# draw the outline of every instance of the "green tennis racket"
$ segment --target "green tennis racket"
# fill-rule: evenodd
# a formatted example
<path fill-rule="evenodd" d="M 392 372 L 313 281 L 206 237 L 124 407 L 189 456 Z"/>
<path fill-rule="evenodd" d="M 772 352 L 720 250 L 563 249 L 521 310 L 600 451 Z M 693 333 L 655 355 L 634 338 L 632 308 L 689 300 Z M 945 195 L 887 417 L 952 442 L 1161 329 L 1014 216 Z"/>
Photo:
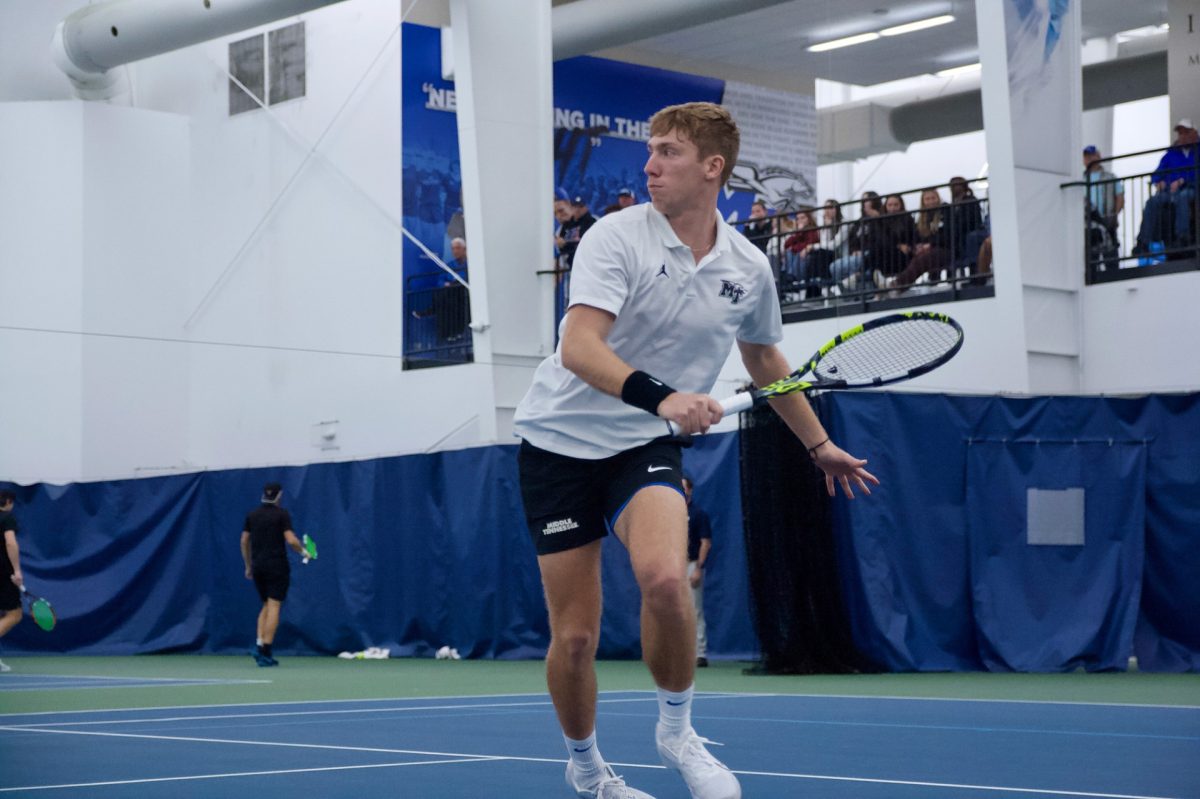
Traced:
<path fill-rule="evenodd" d="M 301 563 L 306 564 L 311 560 L 316 560 L 318 556 L 317 546 L 315 540 L 307 534 L 303 534 L 301 542 L 304 550 Z"/>
<path fill-rule="evenodd" d="M 794 393 L 816 390 L 871 388 L 907 380 L 926 373 L 946 363 L 961 349 L 965 335 L 959 323 L 945 314 L 918 311 L 888 315 L 870 320 L 845 331 L 823 346 L 799 368 L 784 378 L 759 389 L 739 393 L 721 402 L 725 416 L 742 412 L 769 399 Z M 668 422 L 672 435 L 677 433 L 674 423 Z"/>
<path fill-rule="evenodd" d="M 21 589 L 22 597 L 28 605 L 28 611 L 38 626 L 45 631 L 50 631 L 54 629 L 57 619 L 51 603 L 46 599 L 31 593 L 22 584 Z"/>

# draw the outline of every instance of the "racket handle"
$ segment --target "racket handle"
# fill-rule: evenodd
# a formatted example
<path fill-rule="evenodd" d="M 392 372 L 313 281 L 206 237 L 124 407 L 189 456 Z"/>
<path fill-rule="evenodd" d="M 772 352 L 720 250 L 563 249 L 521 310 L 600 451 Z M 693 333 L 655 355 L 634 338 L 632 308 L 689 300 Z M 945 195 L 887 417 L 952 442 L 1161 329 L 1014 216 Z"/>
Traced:
<path fill-rule="evenodd" d="M 740 413 L 751 408 L 754 403 L 754 397 L 752 393 L 748 392 L 740 392 L 720 402 L 723 412 L 723 418 Z M 668 420 L 667 425 L 671 435 L 676 436 L 681 435 L 678 426 L 674 423 Z"/>
<path fill-rule="evenodd" d="M 724 416 L 740 413 L 750 409 L 754 404 L 754 395 L 748 391 L 735 394 L 721 402 Z"/>

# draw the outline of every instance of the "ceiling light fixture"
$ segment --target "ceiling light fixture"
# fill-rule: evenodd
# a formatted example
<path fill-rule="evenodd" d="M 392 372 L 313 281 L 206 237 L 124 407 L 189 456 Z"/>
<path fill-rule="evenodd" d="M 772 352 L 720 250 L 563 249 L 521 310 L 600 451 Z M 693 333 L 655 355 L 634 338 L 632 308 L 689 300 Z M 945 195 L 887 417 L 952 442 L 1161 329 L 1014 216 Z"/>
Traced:
<path fill-rule="evenodd" d="M 883 36 L 896 36 L 943 25 L 955 21 L 955 16 L 947 14 L 903 24 L 883 29 L 879 33 Z"/>
<path fill-rule="evenodd" d="M 841 48 L 876 40 L 880 38 L 880 34 L 875 32 L 871 32 L 833 40 L 812 45 L 806 49 L 810 52 L 822 52 Z"/>
<path fill-rule="evenodd" d="M 956 18 L 952 15 L 947 14 L 890 27 L 874 32 L 865 33 L 814 44 L 805 49 L 810 52 L 822 52 L 855 45 L 877 40 L 882 36 L 895 36 L 935 27 L 953 22 Z"/>
<path fill-rule="evenodd" d="M 965 74 L 979 72 L 981 69 L 981 63 L 975 63 L 941 70 L 935 73 L 937 77 L 953 77 Z"/>

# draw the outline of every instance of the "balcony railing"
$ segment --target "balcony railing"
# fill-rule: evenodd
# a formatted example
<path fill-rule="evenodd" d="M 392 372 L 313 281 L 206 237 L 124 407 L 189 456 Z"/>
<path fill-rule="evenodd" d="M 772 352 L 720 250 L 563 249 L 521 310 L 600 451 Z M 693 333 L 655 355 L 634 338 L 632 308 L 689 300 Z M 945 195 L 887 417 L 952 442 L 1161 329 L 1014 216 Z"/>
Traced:
<path fill-rule="evenodd" d="M 774 271 L 785 322 L 959 300 L 994 296 L 987 198 L 968 192 L 953 199 L 949 184 L 872 199 L 867 198 L 837 205 L 841 213 L 857 218 L 839 223 L 821 207 L 810 212 L 814 226 L 798 227 L 809 223 L 801 215 L 792 215 L 743 220 L 733 224 L 766 254 Z M 921 195 L 929 193 L 930 205 L 921 211 Z M 892 213 L 876 211 L 886 201 L 891 201 Z M 964 185 L 975 183 L 982 193 L 984 181 L 966 181 Z"/>
<path fill-rule="evenodd" d="M 470 317 L 468 289 L 443 272 L 410 276 L 406 279 L 404 333 L 404 368 L 420 368 L 473 362 L 473 344 Z"/>
<path fill-rule="evenodd" d="M 1145 172 L 1147 159 L 1152 163 L 1161 158 L 1167 148 L 1099 159 L 1099 169 L 1088 174 L 1087 179 L 1063 184 L 1064 189 L 1085 192 L 1084 212 L 1085 242 L 1085 278 L 1088 285 L 1200 269 L 1200 251 L 1197 234 L 1200 204 L 1196 189 L 1200 184 L 1200 166 L 1196 165 Z M 1124 177 L 1117 172 L 1132 172 Z"/>

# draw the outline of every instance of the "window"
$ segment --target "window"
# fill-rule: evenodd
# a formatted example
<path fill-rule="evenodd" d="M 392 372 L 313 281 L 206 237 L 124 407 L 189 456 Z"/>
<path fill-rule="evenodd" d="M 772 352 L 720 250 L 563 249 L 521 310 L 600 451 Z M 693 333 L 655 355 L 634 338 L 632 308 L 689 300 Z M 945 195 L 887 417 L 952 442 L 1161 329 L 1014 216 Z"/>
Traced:
<path fill-rule="evenodd" d="M 306 68 L 304 23 L 300 22 L 230 43 L 229 48 L 229 112 L 230 116 L 257 109 L 264 103 L 275 104 L 306 96 Z"/>

